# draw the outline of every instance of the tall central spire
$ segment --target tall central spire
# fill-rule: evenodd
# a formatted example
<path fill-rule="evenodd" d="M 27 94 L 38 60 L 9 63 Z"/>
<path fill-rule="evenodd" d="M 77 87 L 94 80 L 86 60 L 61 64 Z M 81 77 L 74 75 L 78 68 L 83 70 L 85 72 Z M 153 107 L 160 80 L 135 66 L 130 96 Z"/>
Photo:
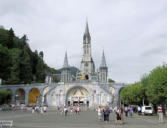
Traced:
<path fill-rule="evenodd" d="M 90 77 L 90 74 L 94 73 L 95 69 L 94 63 L 91 55 L 91 37 L 89 31 L 88 23 L 86 20 L 86 25 L 84 34 L 83 39 L 83 54 L 81 64 L 81 72 L 86 75 L 89 75 Z"/>
<path fill-rule="evenodd" d="M 84 36 L 83 37 L 84 43 L 90 43 L 91 37 L 89 32 L 88 21 L 86 19 L 86 24 Z"/>

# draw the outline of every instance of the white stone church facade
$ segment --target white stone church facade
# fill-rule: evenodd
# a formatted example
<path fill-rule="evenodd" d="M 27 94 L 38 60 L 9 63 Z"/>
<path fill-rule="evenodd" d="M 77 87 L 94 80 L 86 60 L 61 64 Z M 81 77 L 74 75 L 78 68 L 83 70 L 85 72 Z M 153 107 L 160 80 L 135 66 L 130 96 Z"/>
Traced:
<path fill-rule="evenodd" d="M 67 52 L 65 54 L 63 69 L 61 73 L 61 82 L 58 84 L 54 84 L 52 83 L 48 88 L 48 92 L 46 96 L 46 100 L 48 105 L 51 106 L 55 106 L 74 105 L 78 104 L 85 105 L 91 107 L 93 107 L 101 105 L 101 106 L 118 104 L 118 97 L 119 89 L 124 86 L 123 84 L 113 83 L 108 83 L 108 69 L 105 58 L 104 51 L 102 53 L 102 57 L 100 66 L 97 73 L 96 71 L 95 73 L 95 66 L 91 53 L 91 37 L 89 31 L 88 24 L 86 21 L 86 25 L 85 32 L 83 38 L 83 53 L 82 57 L 80 70 L 73 81 L 72 77 L 68 63 Z"/>

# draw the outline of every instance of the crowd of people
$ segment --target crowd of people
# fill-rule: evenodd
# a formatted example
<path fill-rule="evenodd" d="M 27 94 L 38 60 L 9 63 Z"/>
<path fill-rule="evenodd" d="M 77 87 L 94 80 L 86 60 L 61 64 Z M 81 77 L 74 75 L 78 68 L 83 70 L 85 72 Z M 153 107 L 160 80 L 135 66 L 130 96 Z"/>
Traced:
<path fill-rule="evenodd" d="M 36 113 L 34 112 L 39 113 L 46 113 L 47 108 L 46 104 L 45 106 L 40 106 L 36 105 L 38 106 L 32 106 L 32 113 Z"/>
<path fill-rule="evenodd" d="M 74 115 L 80 115 L 81 110 L 82 111 L 85 111 L 89 109 L 87 107 L 83 107 L 79 105 L 74 105 L 76 106 L 70 105 L 72 106 L 58 106 L 57 109 L 57 114 L 60 114 L 65 116 L 69 115 L 73 116 Z"/>
<path fill-rule="evenodd" d="M 98 116 L 98 120 L 99 122 L 104 121 L 107 123 L 108 121 L 109 123 L 109 116 L 112 111 L 115 115 L 115 124 L 123 124 L 124 122 L 124 114 L 125 112 L 125 116 L 128 117 L 128 114 L 131 118 L 133 114 L 133 108 L 132 106 L 126 107 L 123 106 L 123 105 L 120 107 L 110 107 L 106 106 L 102 107 L 100 106 L 96 109 Z"/>
<path fill-rule="evenodd" d="M 115 124 L 124 124 L 124 118 L 130 116 L 128 117 L 132 117 L 134 112 L 138 113 L 138 115 L 141 115 L 142 113 L 142 108 L 139 106 L 136 107 L 132 106 L 126 106 L 122 105 L 119 107 L 100 106 L 95 109 L 97 112 L 98 121 L 101 122 L 103 121 L 107 123 L 108 122 L 110 121 L 109 116 L 110 118 L 110 113 L 114 113 L 115 117 Z M 62 106 L 58 106 L 56 112 L 57 110 L 57 114 L 63 115 L 65 116 L 69 115 L 74 116 L 80 115 L 80 112 L 83 111 L 89 111 L 89 107 L 85 106 L 83 106 L 79 104 L 79 105 Z M 47 109 L 47 107 L 45 104 L 44 106 L 34 105 L 30 107 L 27 107 L 22 105 L 17 106 L 15 105 L 11 105 L 12 110 L 15 111 L 16 109 L 23 110 L 27 110 L 29 109 L 27 108 L 32 108 L 28 110 L 30 110 L 33 112 L 31 113 L 46 113 Z M 164 122 L 163 115 L 163 110 L 161 105 L 160 104 L 157 108 L 157 112 L 159 119 L 159 123 Z M 5 108 L 7 108 L 6 106 Z"/>

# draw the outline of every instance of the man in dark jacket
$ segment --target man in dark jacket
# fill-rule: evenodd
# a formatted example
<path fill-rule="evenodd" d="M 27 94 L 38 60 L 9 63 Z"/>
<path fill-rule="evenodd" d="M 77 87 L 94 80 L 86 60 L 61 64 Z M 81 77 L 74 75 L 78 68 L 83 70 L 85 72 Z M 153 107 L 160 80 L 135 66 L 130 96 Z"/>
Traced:
<path fill-rule="evenodd" d="M 106 119 L 107 120 L 104 120 L 109 122 L 109 119 L 110 111 L 109 107 L 106 107 L 105 115 Z"/>

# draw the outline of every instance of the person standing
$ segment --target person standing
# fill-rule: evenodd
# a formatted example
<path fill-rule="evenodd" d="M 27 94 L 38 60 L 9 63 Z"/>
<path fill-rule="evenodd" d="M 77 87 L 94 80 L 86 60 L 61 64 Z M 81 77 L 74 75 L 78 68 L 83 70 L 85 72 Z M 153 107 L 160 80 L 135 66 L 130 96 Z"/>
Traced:
<path fill-rule="evenodd" d="M 46 113 L 47 106 L 44 106 L 43 109 L 44 113 Z"/>
<path fill-rule="evenodd" d="M 80 111 L 80 106 L 78 104 L 77 110 L 78 116 Z"/>
<path fill-rule="evenodd" d="M 141 115 L 141 108 L 142 107 L 138 106 L 138 115 Z"/>
<path fill-rule="evenodd" d="M 105 113 L 106 117 L 106 122 L 110 122 L 109 121 L 110 110 L 108 106 L 107 105 Z"/>
<path fill-rule="evenodd" d="M 105 122 L 106 120 L 106 107 L 104 107 L 103 110 L 103 116 Z"/>
<path fill-rule="evenodd" d="M 129 111 L 130 118 L 131 116 L 132 118 L 133 113 L 133 109 L 131 105 Z"/>
<path fill-rule="evenodd" d="M 162 123 L 163 121 L 163 115 L 162 106 L 160 105 L 158 106 L 158 110 L 159 122 Z"/>
<path fill-rule="evenodd" d="M 123 124 L 124 122 L 124 114 L 123 116 L 124 110 L 124 104 L 122 104 L 121 107 L 121 118 Z"/>

